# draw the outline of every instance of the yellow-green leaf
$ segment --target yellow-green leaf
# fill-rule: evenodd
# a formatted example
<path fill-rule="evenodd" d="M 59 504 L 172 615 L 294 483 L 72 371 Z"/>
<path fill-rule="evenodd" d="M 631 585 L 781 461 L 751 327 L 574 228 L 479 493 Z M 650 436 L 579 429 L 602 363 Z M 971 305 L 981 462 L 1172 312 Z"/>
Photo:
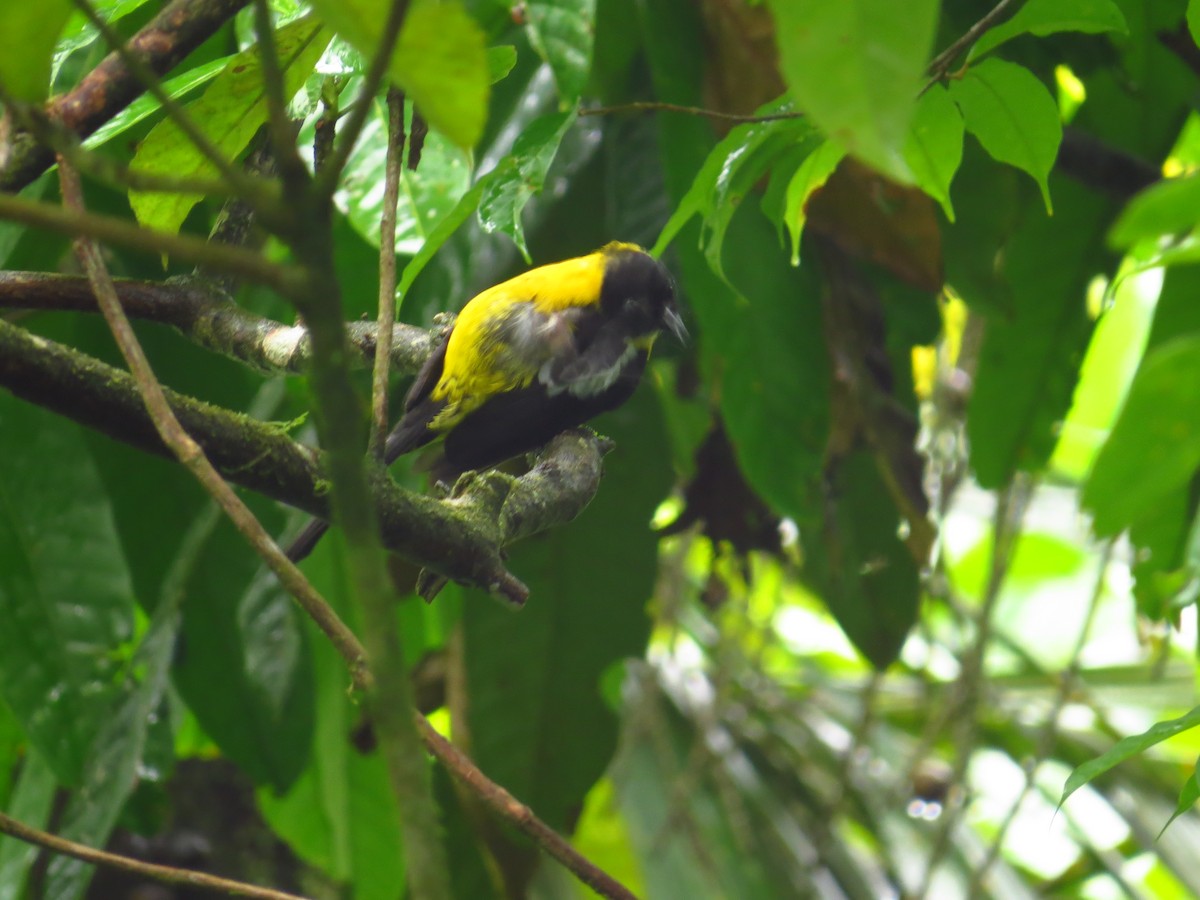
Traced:
<path fill-rule="evenodd" d="M 258 48 L 252 47 L 234 57 L 198 100 L 184 107 L 192 121 L 198 124 L 213 145 L 229 159 L 233 159 L 244 150 L 268 116 Z M 133 169 L 183 177 L 216 178 L 216 168 L 194 145 L 173 120 L 165 119 L 152 129 L 138 149 L 132 163 Z M 275 35 L 286 97 L 294 96 L 315 66 L 329 40 L 329 35 L 310 17 L 284 26 Z M 202 198 L 194 194 L 147 193 L 130 191 L 130 203 L 141 225 L 176 233 L 190 211 Z"/>

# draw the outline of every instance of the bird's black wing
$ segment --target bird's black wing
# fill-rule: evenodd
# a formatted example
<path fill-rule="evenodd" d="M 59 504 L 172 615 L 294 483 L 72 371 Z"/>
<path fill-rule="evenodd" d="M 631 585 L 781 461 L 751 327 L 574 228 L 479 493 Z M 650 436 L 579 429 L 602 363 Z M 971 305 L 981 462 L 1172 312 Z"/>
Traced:
<path fill-rule="evenodd" d="M 385 464 L 389 465 L 401 456 L 433 440 L 437 435 L 427 427 L 433 418 L 445 407 L 445 402 L 433 399 L 432 392 L 442 374 L 449 335 L 447 335 L 429 356 L 418 373 L 405 398 L 405 413 L 389 434 L 385 444 Z"/>

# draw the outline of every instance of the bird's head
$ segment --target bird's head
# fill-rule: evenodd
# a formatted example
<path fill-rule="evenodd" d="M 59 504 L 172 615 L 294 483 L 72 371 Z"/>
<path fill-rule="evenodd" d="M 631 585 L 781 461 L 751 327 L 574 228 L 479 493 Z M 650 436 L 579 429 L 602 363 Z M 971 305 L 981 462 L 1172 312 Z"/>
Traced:
<path fill-rule="evenodd" d="M 687 331 L 679 311 L 673 280 L 663 264 L 635 245 L 623 243 L 611 243 L 602 248 L 605 261 L 605 271 L 602 284 L 600 303 L 606 313 L 624 321 L 632 342 L 649 341 L 664 329 L 669 330 L 681 343 L 687 340 Z"/>

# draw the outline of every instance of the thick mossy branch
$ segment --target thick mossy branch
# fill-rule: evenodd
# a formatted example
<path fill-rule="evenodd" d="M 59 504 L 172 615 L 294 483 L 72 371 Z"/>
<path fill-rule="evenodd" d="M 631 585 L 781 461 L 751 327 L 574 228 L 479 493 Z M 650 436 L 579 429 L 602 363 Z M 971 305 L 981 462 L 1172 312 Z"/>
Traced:
<path fill-rule="evenodd" d="M 289 325 L 257 315 L 234 304 L 218 284 L 199 277 L 182 277 L 163 283 L 117 279 L 116 288 L 128 317 L 170 325 L 197 344 L 265 372 L 300 374 L 306 371 L 312 355 L 307 327 Z M 50 310 L 99 312 L 96 301 L 86 278 L 31 272 L 0 272 L 0 309 Z M 415 372 L 432 350 L 436 338 L 424 329 L 398 323 L 394 326 L 391 359 L 395 371 Z M 374 358 L 377 324 L 367 322 L 353 322 L 346 325 L 349 342 L 364 365 Z"/>
<path fill-rule="evenodd" d="M 523 603 L 528 591 L 505 567 L 500 550 L 506 544 L 570 520 L 587 505 L 599 484 L 605 442 L 584 428 L 561 434 L 547 446 L 531 471 L 520 478 L 487 474 L 465 479 L 456 498 L 440 500 L 408 491 L 396 485 L 382 468 L 369 466 L 368 479 L 384 547 L 454 581 L 484 588 L 515 603 Z M 170 457 L 148 415 L 131 376 L 90 357 L 0 320 L 0 385 L 17 396 L 144 451 Z M 327 484 L 322 469 L 323 455 L 296 442 L 276 427 L 169 390 L 168 397 L 176 416 L 227 480 L 322 518 L 329 515 Z"/>

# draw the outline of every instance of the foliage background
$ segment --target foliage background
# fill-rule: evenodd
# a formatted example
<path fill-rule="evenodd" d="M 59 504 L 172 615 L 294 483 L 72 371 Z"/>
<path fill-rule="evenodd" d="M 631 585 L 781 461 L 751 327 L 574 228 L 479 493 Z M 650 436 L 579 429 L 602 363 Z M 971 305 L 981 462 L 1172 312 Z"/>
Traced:
<path fill-rule="evenodd" d="M 638 894 L 651 897 L 908 896 L 1195 896 L 1200 890 L 1195 729 L 1196 471 L 1200 461 L 1200 322 L 1196 302 L 1198 4 L 1172 0 L 1027 0 L 1023 3 L 533 0 L 517 7 L 479 1 L 413 5 L 414 32 L 389 70 L 433 126 L 416 171 L 403 174 L 397 242 L 402 320 L 420 325 L 525 265 L 579 254 L 617 237 L 657 248 L 677 275 L 694 341 L 662 349 L 635 400 L 595 425 L 616 441 L 597 497 L 575 523 L 515 546 L 508 562 L 533 592 L 520 613 L 453 584 L 431 605 L 405 595 L 395 617 L 426 708 L 484 770 Z M 0 806 L 17 819 L 91 844 L 320 896 L 397 897 L 406 873 L 396 802 L 340 660 L 180 466 L 143 455 L 3 393 L 0 397 Z M 323 91 L 353 100 L 387 5 L 273 3 L 301 146 L 311 146 Z M 584 891 L 525 842 L 493 822 L 438 768 L 434 777 L 456 896 L 583 896 Z M 174 69 L 166 85 L 228 156 L 241 159 L 266 114 L 247 9 Z M 144 322 L 137 330 L 164 385 L 312 437 L 304 379 L 265 376 Z M 66 4 L 48 3 L 31 24 L 25 3 L 0 11 L 0 82 L 9 98 L 32 101 L 69 90 L 107 52 L 94 27 Z M 332 237 L 347 322 L 374 313 L 387 113 L 380 96 L 340 183 Z M 147 98 L 88 139 L 96 154 L 136 170 L 204 174 L 204 164 Z M 131 896 L 133 885 L 0 838 L 0 897 Z M 221 199 L 129 192 L 114 178 L 87 180 L 88 209 L 204 237 Z M 6 310 L 7 321 L 115 363 L 118 356 L 98 316 Z M 0 222 L 0 266 L 9 271 L 73 271 L 66 238 Z M 353 625 L 343 545 L 326 540 L 304 571 Z M 155 280 L 189 271 L 181 262 L 127 247 L 107 252 L 114 275 Z M 127 38 L 156 11 L 143 0 L 109 0 L 96 7 Z M 294 314 L 266 289 L 239 287 L 238 305 L 286 321 Z M 267 528 L 281 535 L 301 517 L 246 494 Z M 57 204 L 57 179 L 46 173 L 20 193 Z M 633 104 L 646 100 L 753 118 L 745 122 Z"/>

